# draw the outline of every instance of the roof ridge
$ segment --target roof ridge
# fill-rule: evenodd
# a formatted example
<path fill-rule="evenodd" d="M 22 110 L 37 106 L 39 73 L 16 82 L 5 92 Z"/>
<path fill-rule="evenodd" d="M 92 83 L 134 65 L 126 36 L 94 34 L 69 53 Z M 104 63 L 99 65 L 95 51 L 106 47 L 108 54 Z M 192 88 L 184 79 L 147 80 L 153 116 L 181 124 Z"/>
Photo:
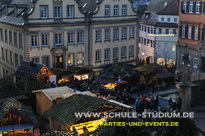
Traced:
<path fill-rule="evenodd" d="M 155 13 L 157 14 L 165 10 L 166 10 L 167 7 L 172 6 L 170 5 L 177 1 L 178 0 L 174 0 L 169 3 L 167 1 L 167 5 L 161 10 Z"/>

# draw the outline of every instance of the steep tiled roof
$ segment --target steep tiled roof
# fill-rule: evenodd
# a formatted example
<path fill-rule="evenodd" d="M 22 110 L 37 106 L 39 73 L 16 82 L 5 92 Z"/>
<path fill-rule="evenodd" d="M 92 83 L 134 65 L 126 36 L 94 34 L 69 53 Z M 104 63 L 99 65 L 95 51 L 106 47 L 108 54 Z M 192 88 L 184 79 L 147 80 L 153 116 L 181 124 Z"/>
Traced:
<path fill-rule="evenodd" d="M 162 10 L 157 13 L 159 15 L 178 15 L 179 13 L 179 5 L 178 0 L 175 0 L 173 1 L 169 4 Z"/>
<path fill-rule="evenodd" d="M 165 5 L 166 2 L 168 6 L 173 0 L 151 0 L 151 1 L 146 10 L 147 11 L 154 12 L 158 12 L 164 9 Z"/>
<path fill-rule="evenodd" d="M 41 69 L 44 65 L 38 63 L 34 63 L 26 61 L 23 61 L 20 66 L 15 73 L 16 76 L 22 78 L 23 78 L 28 75 L 36 76 L 40 71 Z"/>

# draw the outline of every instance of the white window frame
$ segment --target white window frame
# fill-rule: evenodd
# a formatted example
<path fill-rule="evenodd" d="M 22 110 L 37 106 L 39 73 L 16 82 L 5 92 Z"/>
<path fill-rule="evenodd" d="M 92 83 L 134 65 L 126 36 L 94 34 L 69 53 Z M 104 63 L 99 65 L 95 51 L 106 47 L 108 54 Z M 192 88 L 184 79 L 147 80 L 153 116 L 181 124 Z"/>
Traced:
<path fill-rule="evenodd" d="M 127 16 L 127 5 L 122 5 L 122 16 Z"/>
<path fill-rule="evenodd" d="M 184 38 L 185 38 L 185 34 L 186 30 L 185 31 L 186 27 L 186 26 L 183 25 L 182 28 L 181 37 Z"/>
<path fill-rule="evenodd" d="M 193 13 L 194 2 L 192 1 L 190 1 L 189 4 L 189 13 Z"/>
<path fill-rule="evenodd" d="M 116 47 L 114 48 L 113 49 L 113 59 L 118 59 L 119 57 L 119 49 L 120 48 Z"/>
<path fill-rule="evenodd" d="M 95 55 L 95 60 L 96 62 L 100 62 L 101 60 L 101 50 L 96 50 Z"/>
<path fill-rule="evenodd" d="M 40 18 L 43 19 L 47 19 L 48 17 L 48 5 L 40 5 Z"/>
<path fill-rule="evenodd" d="M 113 16 L 119 16 L 119 5 L 114 5 L 113 10 Z"/>
<path fill-rule="evenodd" d="M 188 5 L 187 5 L 187 1 L 183 1 L 183 7 L 184 13 L 187 13 L 186 9 L 187 11 L 187 6 L 190 6 Z"/>
<path fill-rule="evenodd" d="M 84 42 L 84 32 L 83 31 L 79 31 L 78 33 L 77 31 L 77 43 L 79 44 L 80 42 L 80 44 Z"/>
<path fill-rule="evenodd" d="M 176 18 L 174 18 L 174 22 L 177 23 L 178 19 Z"/>
<path fill-rule="evenodd" d="M 96 42 L 100 42 L 101 40 L 102 35 L 101 32 L 102 34 L 101 30 L 96 30 Z"/>
<path fill-rule="evenodd" d="M 110 60 L 110 49 L 108 48 L 109 49 L 105 49 L 104 52 L 104 59 L 106 60 Z"/>
<path fill-rule="evenodd" d="M 129 48 L 129 57 L 133 57 L 134 55 L 134 45 L 130 45 Z"/>
<path fill-rule="evenodd" d="M 169 16 L 167 19 L 167 22 L 171 22 L 171 18 Z"/>
<path fill-rule="evenodd" d="M 75 14 L 74 16 L 74 5 L 67 5 L 67 18 L 74 18 Z"/>
<path fill-rule="evenodd" d="M 74 32 L 68 32 L 68 44 L 74 44 L 75 37 L 74 34 L 75 36 Z"/>
<path fill-rule="evenodd" d="M 184 54 L 182 52 L 181 56 L 180 61 L 183 66 L 184 64 Z"/>
<path fill-rule="evenodd" d="M 109 41 L 110 39 L 110 31 L 111 33 L 110 29 L 105 29 L 105 41 Z"/>
<path fill-rule="evenodd" d="M 32 34 L 31 37 L 31 46 L 34 47 L 38 47 L 38 35 L 36 34 Z"/>
<path fill-rule="evenodd" d="M 113 40 L 118 40 L 119 38 L 119 28 L 114 28 L 113 31 Z"/>
<path fill-rule="evenodd" d="M 130 27 L 129 32 L 129 36 L 130 38 L 134 38 L 135 36 L 135 27 Z"/>
<path fill-rule="evenodd" d="M 198 66 L 199 62 L 198 57 L 194 57 L 193 60 L 193 68 L 198 68 Z"/>
<path fill-rule="evenodd" d="M 161 22 L 164 22 L 164 17 L 161 17 Z"/>
<path fill-rule="evenodd" d="M 54 18 L 62 18 L 62 6 L 58 5 L 55 5 L 54 8 Z"/>
<path fill-rule="evenodd" d="M 127 37 L 127 28 L 125 27 L 123 28 L 122 29 L 122 33 L 121 37 L 122 39 L 126 39 Z"/>
<path fill-rule="evenodd" d="M 191 60 L 192 58 L 189 54 L 189 61 L 187 65 L 188 66 L 190 67 L 191 65 Z"/>
<path fill-rule="evenodd" d="M 196 14 L 200 14 L 200 9 L 201 5 L 200 1 L 196 1 Z"/>
<path fill-rule="evenodd" d="M 63 39 L 62 33 L 55 33 L 54 36 L 54 44 L 57 45 L 62 45 L 63 40 L 62 37 Z"/>
<path fill-rule="evenodd" d="M 41 33 L 41 38 L 42 46 L 48 46 L 48 37 L 49 37 L 47 33 L 43 33 L 42 35 Z"/>
<path fill-rule="evenodd" d="M 110 5 L 105 5 L 105 16 L 110 16 Z"/>

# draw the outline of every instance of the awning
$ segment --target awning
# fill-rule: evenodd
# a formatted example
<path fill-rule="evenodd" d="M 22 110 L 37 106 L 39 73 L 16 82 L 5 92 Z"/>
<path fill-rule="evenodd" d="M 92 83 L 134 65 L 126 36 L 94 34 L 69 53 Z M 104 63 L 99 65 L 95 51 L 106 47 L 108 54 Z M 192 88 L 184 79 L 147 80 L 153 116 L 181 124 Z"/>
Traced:
<path fill-rule="evenodd" d="M 12 130 L 25 129 L 30 129 L 34 127 L 33 125 L 27 124 L 22 124 L 18 125 L 12 125 L 4 126 L 0 127 L 0 131 L 5 131 Z"/>

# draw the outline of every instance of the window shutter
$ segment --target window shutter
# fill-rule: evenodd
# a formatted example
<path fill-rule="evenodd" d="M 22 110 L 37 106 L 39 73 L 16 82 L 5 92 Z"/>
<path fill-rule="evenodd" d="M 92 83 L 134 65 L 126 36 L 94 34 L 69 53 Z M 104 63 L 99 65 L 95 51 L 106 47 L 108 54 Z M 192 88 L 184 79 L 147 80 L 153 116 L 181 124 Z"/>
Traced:
<path fill-rule="evenodd" d="M 194 1 L 193 4 L 193 13 L 196 13 L 196 1 Z"/>
<path fill-rule="evenodd" d="M 188 26 L 185 26 L 185 38 L 188 38 Z"/>
<path fill-rule="evenodd" d="M 181 12 L 184 13 L 183 7 L 184 3 L 182 0 L 181 5 Z"/>
<path fill-rule="evenodd" d="M 195 32 L 195 27 L 193 25 L 191 33 L 191 38 L 194 39 L 195 35 L 194 36 Z"/>
<path fill-rule="evenodd" d="M 198 31 L 198 40 L 202 40 L 200 38 L 200 30 L 201 30 L 199 26 Z"/>
<path fill-rule="evenodd" d="M 180 25 L 179 32 L 179 37 L 182 38 L 182 25 Z"/>
<path fill-rule="evenodd" d="M 202 2 L 200 2 L 199 12 L 201 15 L 202 11 Z"/>
<path fill-rule="evenodd" d="M 205 41 L 205 37 L 204 39 L 205 33 L 205 28 L 203 28 L 202 31 L 202 40 Z"/>
<path fill-rule="evenodd" d="M 187 1 L 186 9 L 186 13 L 189 13 L 189 3 L 191 2 Z"/>

